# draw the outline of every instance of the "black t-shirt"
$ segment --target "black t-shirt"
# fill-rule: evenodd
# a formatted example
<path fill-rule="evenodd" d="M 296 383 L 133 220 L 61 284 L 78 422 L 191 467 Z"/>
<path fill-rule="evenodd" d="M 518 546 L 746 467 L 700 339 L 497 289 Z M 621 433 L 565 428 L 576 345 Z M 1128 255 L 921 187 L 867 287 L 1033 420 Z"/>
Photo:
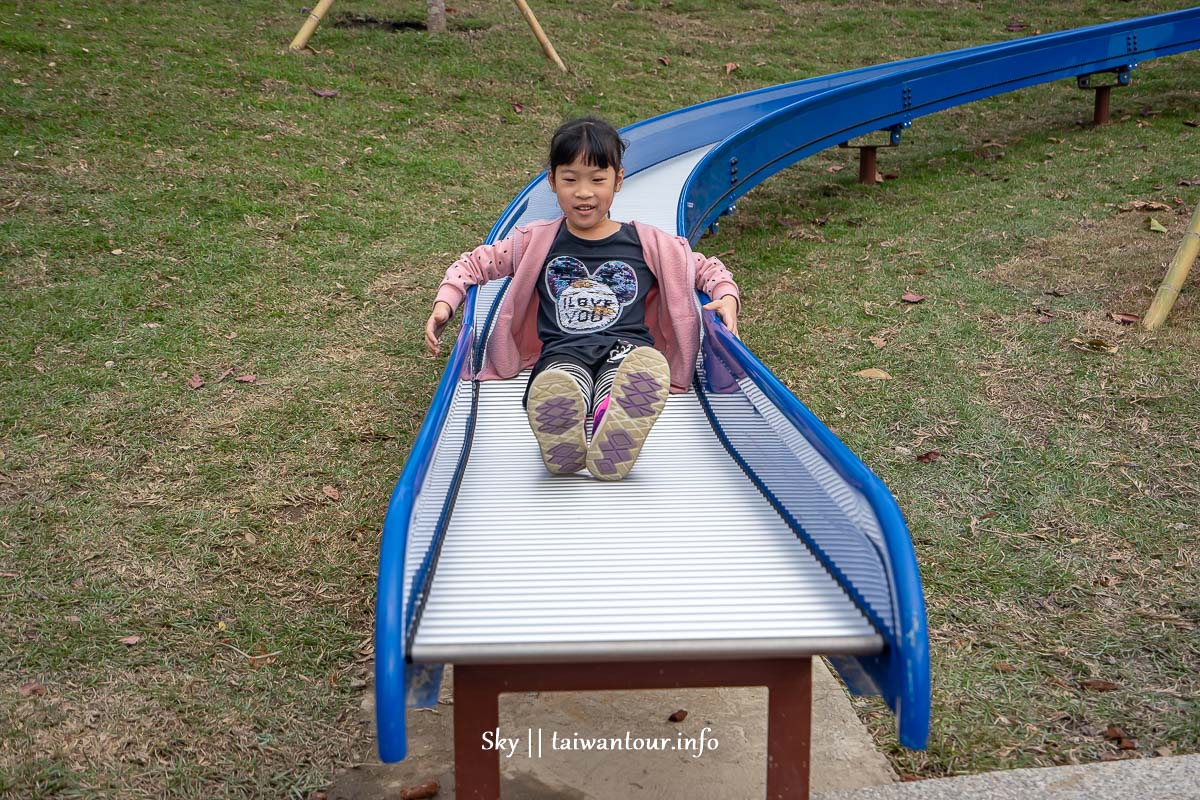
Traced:
<path fill-rule="evenodd" d="M 619 231 L 601 240 L 583 239 L 572 234 L 564 221 L 547 256 L 538 285 L 538 334 L 543 344 L 542 355 L 567 353 L 588 361 L 600 361 L 616 343 L 626 341 L 639 345 L 654 345 L 645 321 L 645 297 L 657 281 L 645 262 L 639 237 L 632 223 L 622 223 Z"/>

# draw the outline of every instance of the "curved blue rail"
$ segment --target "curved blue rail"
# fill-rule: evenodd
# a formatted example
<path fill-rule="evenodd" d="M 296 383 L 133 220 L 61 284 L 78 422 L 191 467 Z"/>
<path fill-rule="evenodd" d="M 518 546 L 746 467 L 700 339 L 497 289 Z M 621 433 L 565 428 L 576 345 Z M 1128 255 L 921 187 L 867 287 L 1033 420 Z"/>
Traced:
<path fill-rule="evenodd" d="M 413 597 L 404 597 L 405 562 L 409 539 L 409 530 L 416 500 L 421 492 L 432 462 L 436 446 L 445 426 L 457 382 L 465 375 L 470 375 L 471 355 L 476 340 L 473 322 L 476 291 L 472 286 L 463 305 L 461 329 L 433 399 L 390 500 L 385 519 L 381 541 L 376 609 L 375 660 L 376 719 L 381 760 L 388 762 L 402 760 L 406 755 L 406 638 L 421 579 L 413 581 Z"/>
<path fill-rule="evenodd" d="M 925 606 L 917 562 L 905 522 L 896 501 L 881 480 L 768 370 L 710 311 L 705 313 L 704 367 L 710 385 L 697 387 L 699 396 L 724 445 L 763 494 L 869 616 L 886 640 L 885 652 L 877 656 L 839 658 L 839 671 L 857 693 L 881 694 L 897 716 L 900 743 L 912 749 L 924 749 L 928 735 L 930 715 L 930 670 Z M 770 411 L 779 412 L 841 478 L 864 498 L 879 525 L 880 541 L 867 537 L 849 542 L 845 531 L 808 530 L 785 498 L 774 490 L 789 483 L 799 470 L 786 448 L 764 455 L 759 443 L 749 438 L 747 453 L 739 452 L 739 442 L 723 430 L 721 415 L 713 411 L 705 391 L 724 394 L 742 391 L 738 384 L 746 379 L 761 393 L 761 399 L 748 401 L 744 414 L 763 416 Z M 863 547 L 875 550 L 875 559 L 868 562 L 863 556 Z M 882 603 L 871 595 L 879 591 L 886 593 Z M 887 580 L 881 587 L 870 586 L 882 576 Z"/>
<path fill-rule="evenodd" d="M 1012 42 L 953 51 L 934 63 L 914 64 L 808 96 L 755 121 L 720 141 L 695 167 L 682 192 L 678 209 L 678 231 L 694 242 L 738 198 L 769 177 L 804 158 L 835 145 L 878 130 L 905 128 L 916 118 L 984 98 L 1054 80 L 1100 72 L 1131 69 L 1146 60 L 1200 48 L 1200 8 L 1026 38 Z"/>
<path fill-rule="evenodd" d="M 680 109 L 635 123 L 621 129 L 620 133 L 629 146 L 623 166 L 626 177 L 697 148 L 717 142 L 767 115 L 814 95 L 899 71 L 937 64 L 953 57 L 954 53 L 939 53 L 810 78 L 715 99 Z M 540 174 L 531 180 L 502 213 L 486 238 L 488 244 L 504 238 L 524 213 L 532 193 L 545 188 L 544 174 Z M 995 43 L 975 48 L 980 52 L 1004 46 L 1009 43 Z"/>

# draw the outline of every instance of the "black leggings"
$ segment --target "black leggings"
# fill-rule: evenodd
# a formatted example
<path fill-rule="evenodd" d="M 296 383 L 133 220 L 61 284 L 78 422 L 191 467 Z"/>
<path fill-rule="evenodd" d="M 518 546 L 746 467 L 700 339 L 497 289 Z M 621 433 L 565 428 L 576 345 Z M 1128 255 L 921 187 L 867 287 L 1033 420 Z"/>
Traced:
<path fill-rule="evenodd" d="M 594 414 L 596 407 L 611 391 L 617 369 L 627 353 L 633 350 L 637 345 L 624 342 L 616 344 L 603 358 L 593 363 L 571 354 L 557 353 L 542 356 L 534 367 L 530 377 L 530 385 L 539 374 L 547 369 L 555 368 L 564 371 L 578 383 L 588 405 L 588 416 Z M 527 402 L 529 388 L 527 384 L 523 405 Z"/>

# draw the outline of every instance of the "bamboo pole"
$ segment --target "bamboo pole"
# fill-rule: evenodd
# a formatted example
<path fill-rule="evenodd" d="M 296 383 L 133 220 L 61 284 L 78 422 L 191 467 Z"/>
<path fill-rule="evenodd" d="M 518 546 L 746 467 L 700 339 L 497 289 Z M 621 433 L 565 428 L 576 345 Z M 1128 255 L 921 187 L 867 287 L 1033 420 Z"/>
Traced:
<path fill-rule="evenodd" d="M 1200 252 L 1200 204 L 1198 204 L 1185 234 L 1150 307 L 1143 320 L 1143 327 L 1148 330 L 1154 330 L 1162 325 L 1177 299 L 1190 268 Z"/>
<path fill-rule="evenodd" d="M 324 15 L 332 4 L 333 0 L 320 0 L 317 4 L 289 46 L 291 51 L 298 51 L 303 49 Z"/>
<path fill-rule="evenodd" d="M 548 58 L 552 60 L 562 72 L 566 73 L 568 70 L 560 58 L 538 22 L 533 12 L 525 0 L 515 0 L 516 4 L 528 23 Z"/>

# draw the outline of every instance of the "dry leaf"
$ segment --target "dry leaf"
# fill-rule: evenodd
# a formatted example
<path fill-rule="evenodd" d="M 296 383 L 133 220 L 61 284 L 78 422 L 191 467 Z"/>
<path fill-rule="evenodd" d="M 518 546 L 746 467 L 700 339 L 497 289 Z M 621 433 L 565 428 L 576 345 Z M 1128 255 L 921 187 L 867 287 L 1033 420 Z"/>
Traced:
<path fill-rule="evenodd" d="M 938 460 L 941 456 L 941 452 L 935 449 L 915 456 L 917 461 L 923 463 L 932 463 Z"/>
<path fill-rule="evenodd" d="M 1125 738 L 1119 740 L 1118 745 L 1119 749 L 1124 750 L 1133 750 L 1138 748 L 1137 739 L 1123 739 Z"/>
<path fill-rule="evenodd" d="M 1011 663 L 1004 661 L 998 661 L 993 664 L 993 669 L 998 672 L 1009 673 L 1014 672 L 1016 668 Z"/>
<path fill-rule="evenodd" d="M 1126 738 L 1127 736 L 1126 732 L 1119 726 L 1110 724 L 1105 731 L 1104 736 L 1106 739 L 1115 740 Z"/>
<path fill-rule="evenodd" d="M 111 250 L 111 254 L 116 255 L 122 255 L 124 251 L 119 248 Z"/>
<path fill-rule="evenodd" d="M 216 380 L 217 384 L 218 383 L 222 382 L 232 374 L 234 370 L 230 368 L 222 372 L 220 376 Z"/>
<path fill-rule="evenodd" d="M 873 336 L 868 339 L 877 349 L 881 349 L 885 347 L 887 343 L 883 337 Z"/>
<path fill-rule="evenodd" d="M 735 63 L 730 62 L 725 64 L 725 71 L 726 75 L 730 74 L 738 69 L 739 69 L 739 65 Z"/>
<path fill-rule="evenodd" d="M 1135 200 L 1127 205 L 1117 207 L 1121 211 L 1167 211 L 1172 210 L 1170 206 L 1162 202 Z"/>
<path fill-rule="evenodd" d="M 832 165 L 826 170 L 830 173 L 836 173 L 841 171 L 844 169 L 844 165 Z"/>
<path fill-rule="evenodd" d="M 23 696 L 44 696 L 48 690 L 41 684 L 36 682 L 29 682 L 19 686 L 19 693 Z"/>
<path fill-rule="evenodd" d="M 670 66 L 670 61 L 669 57 L 665 56 L 661 56 L 656 60 L 660 63 L 665 66 Z"/>
<path fill-rule="evenodd" d="M 512 105 L 514 112 L 519 114 L 523 112 L 524 108 L 521 103 L 514 102 Z"/>
<path fill-rule="evenodd" d="M 400 800 L 424 800 L 436 796 L 440 788 L 439 784 L 435 781 L 431 781 L 423 784 L 407 787 L 400 790 L 399 796 Z"/>
<path fill-rule="evenodd" d="M 1177 185 L 1182 186 L 1200 186 L 1200 180 L 1179 179 L 1177 182 Z"/>
<path fill-rule="evenodd" d="M 246 531 L 243 538 L 247 543 L 252 545 L 257 543 L 257 538 L 255 534 L 250 531 Z"/>
<path fill-rule="evenodd" d="M 187 382 L 187 386 L 191 389 L 195 390 L 204 386 L 205 382 L 199 375 L 194 373 Z"/>
<path fill-rule="evenodd" d="M 1110 312 L 1109 316 L 1115 321 L 1121 324 L 1134 324 L 1140 321 L 1141 319 L 1140 315 L 1134 314 L 1115 312 Z"/>
<path fill-rule="evenodd" d="M 235 380 L 236 382 L 245 383 L 256 383 L 256 374 L 246 374 L 236 377 Z"/>
<path fill-rule="evenodd" d="M 915 304 L 923 302 L 926 298 L 925 296 L 910 292 L 905 292 L 901 298 L 904 303 Z"/>
<path fill-rule="evenodd" d="M 1193 127 L 1200 127 L 1200 121 L 1192 120 L 1187 120 L 1183 121 L 1184 126 Z"/>
<path fill-rule="evenodd" d="M 137 644 L 141 641 L 142 637 L 139 635 L 131 635 L 120 639 L 119 642 L 127 646 L 133 646 Z"/>
<path fill-rule="evenodd" d="M 1120 685 L 1110 681 L 1101 679 L 1090 678 L 1080 681 L 1079 685 L 1081 689 L 1101 692 L 1114 691 L 1120 688 Z"/>
<path fill-rule="evenodd" d="M 314 89 L 309 86 L 309 91 L 317 97 L 326 98 L 330 98 L 338 96 L 338 90 L 334 89 Z"/>
<path fill-rule="evenodd" d="M 339 491 L 333 485 L 326 485 L 322 487 L 322 491 L 325 496 L 334 501 L 340 500 L 341 496 Z"/>
<path fill-rule="evenodd" d="M 686 710 L 680 709 L 671 714 L 668 718 L 669 721 L 674 722 L 681 722 L 686 719 L 688 713 Z"/>
<path fill-rule="evenodd" d="M 1088 352 L 1101 352 L 1115 354 L 1118 349 L 1116 346 L 1111 345 L 1102 339 L 1096 338 L 1082 339 L 1077 337 L 1071 339 L 1071 344 L 1077 349 Z"/>
<path fill-rule="evenodd" d="M 884 370 L 876 368 L 868 368 L 855 373 L 857 376 L 869 379 L 880 380 L 891 380 L 892 376 Z"/>

